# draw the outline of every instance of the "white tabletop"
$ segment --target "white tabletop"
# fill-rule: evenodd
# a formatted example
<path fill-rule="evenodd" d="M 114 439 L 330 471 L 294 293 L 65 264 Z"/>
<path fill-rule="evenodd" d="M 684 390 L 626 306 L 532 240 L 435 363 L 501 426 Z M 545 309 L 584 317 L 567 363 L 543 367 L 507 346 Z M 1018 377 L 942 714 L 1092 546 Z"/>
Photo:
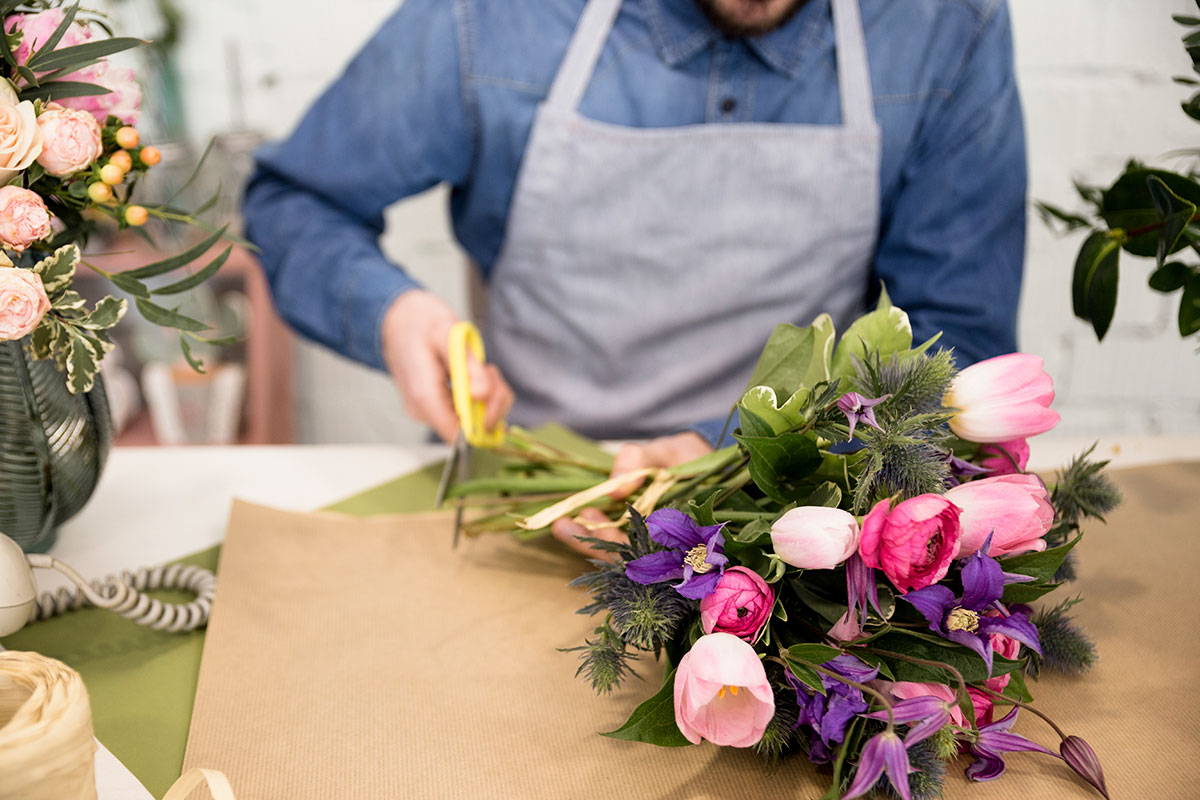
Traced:
<path fill-rule="evenodd" d="M 234 497 L 287 510 L 314 510 L 440 459 L 447 453 L 443 446 L 352 445 L 320 446 L 122 448 L 114 450 L 93 499 L 83 511 L 61 528 L 52 554 L 89 578 L 99 578 L 128 569 L 159 564 L 212 546 L 223 539 L 228 512 Z M 1182 437 L 1123 436 L 1100 439 L 1095 456 L 1112 459 L 1115 468 L 1198 458 L 1200 436 Z M 96 764 L 100 800 L 142 800 L 150 797 L 115 759 L 104 751 Z M 1063 466 L 1072 456 L 1092 445 L 1093 439 L 1048 436 L 1033 440 L 1030 468 L 1043 471 Z M 39 589 L 51 589 L 63 584 L 55 573 L 37 570 Z"/>

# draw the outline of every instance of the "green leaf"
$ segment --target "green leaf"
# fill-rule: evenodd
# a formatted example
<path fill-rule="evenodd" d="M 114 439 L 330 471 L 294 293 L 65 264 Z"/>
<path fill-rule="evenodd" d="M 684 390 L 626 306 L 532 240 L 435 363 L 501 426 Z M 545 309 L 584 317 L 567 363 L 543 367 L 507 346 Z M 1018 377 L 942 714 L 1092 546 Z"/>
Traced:
<path fill-rule="evenodd" d="M 767 540 L 770 538 L 772 527 L 771 523 L 765 518 L 760 518 L 749 522 L 744 525 L 741 530 L 734 534 L 733 539 L 742 544 L 747 544 L 754 545 Z"/>
<path fill-rule="evenodd" d="M 1178 315 L 1178 325 L 1181 336 L 1188 336 L 1200 330 L 1200 275 L 1194 273 L 1188 280 L 1181 297 Z"/>
<path fill-rule="evenodd" d="M 53 51 L 57 46 L 69 28 L 79 10 L 79 3 L 77 2 L 66 10 L 62 20 L 52 33 L 27 60 L 27 65 L 32 65 L 37 62 L 39 58 L 45 54 Z"/>
<path fill-rule="evenodd" d="M 807 435 L 796 433 L 788 433 L 773 437 L 734 435 L 739 442 L 750 454 L 749 471 L 752 480 L 767 496 L 779 503 L 785 504 L 806 497 L 809 490 L 803 487 L 797 487 L 795 483 L 811 474 L 821 465 L 822 457 L 813 440 Z"/>
<path fill-rule="evenodd" d="M 1194 273 L 1193 269 L 1184 263 L 1176 262 L 1171 262 L 1163 265 L 1153 272 L 1149 279 L 1149 287 L 1156 291 L 1166 293 L 1174 292 L 1186 285 L 1189 279 Z"/>
<path fill-rule="evenodd" d="M 810 689 L 823 695 L 827 693 L 820 676 L 813 668 L 805 664 L 799 663 L 786 658 L 787 669 L 791 672 L 793 676 Z"/>
<path fill-rule="evenodd" d="M 179 336 L 181 350 L 185 359 L 191 368 L 197 373 L 204 374 L 205 370 L 203 365 L 203 361 L 195 357 L 192 352 L 191 346 L 186 335 L 181 332 Z"/>
<path fill-rule="evenodd" d="M 47 102 L 66 98 L 104 95 L 110 92 L 109 88 L 96 84 L 73 81 L 52 81 L 40 85 L 23 88 L 19 94 L 19 99 L 31 101 L 40 100 Z"/>
<path fill-rule="evenodd" d="M 751 388 L 745 392 L 738 405 L 739 411 L 743 419 L 743 429 L 754 435 L 776 435 L 800 427 L 804 421 L 802 410 L 810 395 L 810 387 L 802 387 L 796 390 L 782 406 L 779 405 L 775 389 L 761 384 Z M 760 426 L 755 424 L 760 421 L 765 424 Z M 752 415 L 747 421 L 746 414 Z"/>
<path fill-rule="evenodd" d="M 830 369 L 830 375 L 840 377 L 854 375 L 853 360 L 865 358 L 868 353 L 878 353 L 883 359 L 892 354 L 910 349 L 912 345 L 912 330 L 908 315 L 901 309 L 892 305 L 886 289 L 882 289 L 879 301 L 875 310 L 860 317 L 853 322 L 837 344 Z"/>
<path fill-rule="evenodd" d="M 146 320 L 157 325 L 195 332 L 209 330 L 211 326 L 181 314 L 174 310 L 164 308 L 140 297 L 136 299 L 136 304 L 139 311 Z"/>
<path fill-rule="evenodd" d="M 152 290 L 153 294 L 165 295 L 181 293 L 196 287 L 202 284 L 218 272 L 227 260 L 232 250 L 232 246 L 226 248 L 223 252 L 202 269 L 187 277 L 169 285 Z"/>
<path fill-rule="evenodd" d="M 133 270 L 126 271 L 124 274 L 139 280 L 157 276 L 179 268 L 191 262 L 209 250 L 225 233 L 227 226 L 223 226 L 199 243 L 177 255 L 144 266 Z"/>
<path fill-rule="evenodd" d="M 28 345 L 30 355 L 35 359 L 45 359 L 51 357 L 51 345 L 58 324 L 52 316 L 46 316 L 31 335 Z"/>
<path fill-rule="evenodd" d="M 99 358 L 91 343 L 82 336 L 77 334 L 72 337 L 69 354 L 66 362 L 67 372 L 67 386 L 70 393 L 75 394 L 80 394 L 91 390 L 94 384 L 96 373 L 99 367 Z"/>
<path fill-rule="evenodd" d="M 53 254 L 39 262 L 33 269 L 41 278 L 44 287 L 48 295 L 53 299 L 54 295 L 68 288 L 71 284 L 74 278 L 76 266 L 81 258 L 78 247 L 72 244 L 56 249 Z"/>
<path fill-rule="evenodd" d="M 1059 588 L 1062 583 L 1015 583 L 1005 585 L 1002 600 L 1006 603 L 1030 603 Z"/>
<path fill-rule="evenodd" d="M 1015 670 L 1010 673 L 1010 681 L 1002 694 L 1008 697 L 1013 698 L 1020 702 L 1028 703 L 1033 701 L 1033 697 L 1027 687 L 1022 670 Z"/>
<path fill-rule="evenodd" d="M 1179 24 L 1187 26 L 1200 26 L 1200 18 L 1186 15 L 1177 14 L 1173 14 L 1172 19 Z"/>
<path fill-rule="evenodd" d="M 820 506 L 834 508 L 839 507 L 842 497 L 842 491 L 838 485 L 829 481 L 820 484 L 804 502 L 805 506 Z"/>
<path fill-rule="evenodd" d="M 86 197 L 88 192 L 87 186 L 84 181 L 77 180 L 70 183 L 67 188 L 70 196 L 78 199 L 82 199 Z"/>
<path fill-rule="evenodd" d="M 1043 223 L 1052 228 L 1057 223 L 1063 225 L 1062 230 L 1066 232 L 1091 226 L 1091 221 L 1084 217 L 1063 210 L 1055 206 L 1042 202 L 1036 202 L 1035 207 Z"/>
<path fill-rule="evenodd" d="M 680 747 L 692 744 L 679 730 L 676 724 L 673 704 L 674 670 L 665 677 L 662 687 L 655 695 L 638 706 L 619 729 L 601 734 L 607 737 L 629 741 L 643 742 L 664 747 Z"/>
<path fill-rule="evenodd" d="M 9 37 L 4 31 L 0 30 L 0 55 L 6 63 L 12 67 L 17 66 L 15 57 Z"/>
<path fill-rule="evenodd" d="M 814 664 L 821 665 L 841 655 L 843 651 L 839 648 L 813 643 L 802 643 L 788 648 L 787 654 L 789 658 Z"/>
<path fill-rule="evenodd" d="M 1047 582 L 1051 581 L 1069 552 L 1076 546 L 1083 536 L 1079 535 L 1069 542 L 1060 546 L 1042 551 L 1001 558 L 999 562 L 1005 572 L 1020 574 L 1032 577 L 1039 582 Z"/>
<path fill-rule="evenodd" d="M 92 313 L 78 324 L 88 330 L 106 330 L 116 325 L 127 311 L 128 303 L 125 299 L 119 299 L 111 296 L 107 296 L 98 301 Z"/>
<path fill-rule="evenodd" d="M 109 276 L 110 281 L 119 288 L 139 298 L 150 298 L 150 293 L 145 284 L 123 272 L 119 273 L 114 273 Z"/>
<path fill-rule="evenodd" d="M 774 330 L 763 349 L 747 386 L 747 390 L 760 386 L 770 387 L 779 396 L 790 396 L 801 387 L 811 387 L 818 382 L 829 379 L 829 362 L 835 334 L 831 318 L 826 314 L 822 314 L 813 321 L 812 325 L 803 328 L 788 324 L 780 324 Z"/>
<path fill-rule="evenodd" d="M 994 654 L 992 674 L 988 675 L 985 663 L 979 655 L 965 647 L 952 643 L 950 647 L 942 647 L 909 635 L 912 631 L 896 629 L 871 643 L 873 647 L 925 660 L 947 664 L 960 672 L 968 683 L 977 683 L 992 677 L 1007 674 L 1019 668 L 1023 662 L 1004 658 L 998 654 Z M 883 655 L 891 668 L 897 681 L 932 682 L 944 683 L 953 679 L 949 671 L 943 668 L 923 665 Z"/>
<path fill-rule="evenodd" d="M 71 316 L 82 318 L 87 313 L 83 311 L 86 304 L 85 299 L 76 291 L 69 289 L 58 294 L 53 302 L 53 308 L 61 315 L 71 317 Z"/>
<path fill-rule="evenodd" d="M 143 40 L 130 37 L 119 37 L 92 41 L 47 52 L 44 48 L 28 60 L 28 66 L 39 72 L 47 72 L 53 70 L 74 71 L 84 66 L 87 62 L 92 61 L 145 44 Z"/>
<path fill-rule="evenodd" d="M 1119 242 L 1103 231 L 1096 231 L 1088 237 L 1080 251 L 1074 269 L 1072 288 L 1073 309 L 1076 316 L 1085 321 L 1091 322 L 1098 338 L 1102 340 L 1110 325 L 1115 310 L 1118 272 Z"/>
<path fill-rule="evenodd" d="M 1158 177 L 1150 177 L 1148 181 L 1151 197 L 1157 211 L 1163 218 L 1163 226 L 1159 234 L 1156 255 L 1157 262 L 1160 267 L 1164 264 L 1167 256 L 1188 245 L 1187 241 L 1180 241 L 1187 227 L 1191 222 L 1197 211 L 1197 205 L 1181 197 L 1173 191 Z"/>
<path fill-rule="evenodd" d="M 1156 208 L 1150 187 L 1152 178 L 1157 178 L 1175 195 L 1195 205 L 1200 205 L 1200 185 L 1186 176 L 1166 171 L 1147 169 L 1138 165 L 1132 165 L 1111 187 L 1103 192 L 1100 213 L 1110 228 L 1131 231 L 1160 223 L 1162 216 Z M 1155 228 L 1130 238 L 1121 245 L 1128 253 L 1144 257 L 1155 257 L 1158 248 L 1159 228 Z"/>

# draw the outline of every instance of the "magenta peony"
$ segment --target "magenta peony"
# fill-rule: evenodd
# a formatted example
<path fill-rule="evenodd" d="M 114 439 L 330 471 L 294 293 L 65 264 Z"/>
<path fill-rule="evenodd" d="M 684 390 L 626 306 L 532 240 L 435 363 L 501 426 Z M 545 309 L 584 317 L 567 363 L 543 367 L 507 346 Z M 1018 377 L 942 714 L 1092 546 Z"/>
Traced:
<path fill-rule="evenodd" d="M 961 529 L 959 520 L 960 509 L 946 497 L 933 494 L 923 494 L 902 502 L 892 509 L 888 499 L 879 501 L 864 518 L 859 549 L 864 563 L 869 567 L 882 569 L 886 576 L 902 593 L 930 586 L 945 577 L 951 563 L 958 554 Z"/>
<path fill-rule="evenodd" d="M 753 570 L 740 566 L 726 569 L 713 592 L 702 598 L 700 603 L 701 625 L 705 634 L 717 632 L 730 633 L 748 642 L 754 642 L 771 615 L 775 597 L 774 590 Z"/>

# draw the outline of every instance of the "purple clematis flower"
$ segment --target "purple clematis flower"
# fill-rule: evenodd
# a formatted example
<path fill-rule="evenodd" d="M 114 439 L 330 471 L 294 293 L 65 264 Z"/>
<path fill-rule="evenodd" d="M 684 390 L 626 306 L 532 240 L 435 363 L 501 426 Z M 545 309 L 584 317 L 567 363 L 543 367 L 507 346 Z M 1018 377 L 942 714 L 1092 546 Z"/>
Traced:
<path fill-rule="evenodd" d="M 795 690 L 799 707 L 799 717 L 793 729 L 808 724 L 816 735 L 812 737 L 809 758 L 816 763 L 824 763 L 833 760 L 835 745 L 843 742 L 847 725 L 857 715 L 867 710 L 869 706 L 860 690 L 828 676 L 820 675 L 825 694 L 811 690 L 788 671 L 785 675 L 787 682 Z M 843 654 L 821 665 L 859 684 L 875 679 L 878 674 L 878 668 L 872 668 L 854 656 Z"/>
<path fill-rule="evenodd" d="M 849 800 L 866 794 L 876 783 L 885 770 L 890 783 L 902 800 L 912 800 L 908 779 L 910 768 L 906 747 L 897 734 L 889 729 L 869 739 L 863 749 L 854 779 L 842 800 Z"/>
<path fill-rule="evenodd" d="M 876 420 L 873 407 L 878 404 L 890 398 L 891 394 L 878 398 L 871 399 L 854 392 L 850 392 L 843 395 L 837 402 L 838 408 L 846 415 L 849 427 L 849 439 L 853 438 L 854 429 L 858 423 L 881 429 Z"/>
<path fill-rule="evenodd" d="M 679 594 L 690 599 L 701 599 L 714 591 L 729 559 L 723 555 L 724 538 L 721 531 L 726 523 L 710 526 L 699 526 L 689 515 L 674 509 L 659 509 L 646 518 L 648 532 L 651 538 L 668 549 L 648 554 L 626 564 L 626 576 L 637 583 L 648 584 L 683 579 L 673 586 Z"/>
<path fill-rule="evenodd" d="M 849 603 L 847 614 L 851 619 L 857 607 L 860 613 L 860 626 L 866 624 L 868 617 L 868 604 L 882 619 L 884 615 L 880 608 L 874 570 L 866 565 L 859 553 L 855 552 L 845 563 L 847 582 L 847 592 Z"/>
<path fill-rule="evenodd" d="M 906 747 L 910 747 L 935 734 L 951 721 L 951 706 L 943 699 L 928 695 L 903 700 L 892 707 L 892 716 L 894 723 L 911 725 L 904 741 Z M 888 719 L 888 711 L 883 710 L 862 716 L 866 718 L 885 721 Z"/>
<path fill-rule="evenodd" d="M 1076 773 L 1105 797 L 1109 798 L 1105 780 L 1099 760 L 1094 751 L 1088 743 L 1078 736 L 1069 735 L 1060 742 L 1060 755 Z"/>
<path fill-rule="evenodd" d="M 945 459 L 949 467 L 949 471 L 945 482 L 948 487 L 959 486 L 964 478 L 970 478 L 994 471 L 989 468 L 978 466 L 956 456 L 951 452 L 945 453 Z"/>
<path fill-rule="evenodd" d="M 1015 706 L 1005 717 L 998 721 L 980 727 L 977 740 L 968 745 L 968 750 L 976 759 L 966 770 L 967 777 L 975 781 L 988 781 L 999 777 L 1005 771 L 1006 767 L 1002 754 L 1008 752 L 1028 751 L 1039 752 L 1058 757 L 1055 753 L 1017 734 L 1009 732 L 1016 718 L 1019 709 Z"/>
<path fill-rule="evenodd" d="M 994 656 L 989 638 L 993 634 L 1004 634 L 1041 654 L 1037 630 L 1024 613 L 1014 611 L 1008 614 L 999 603 L 1005 583 L 1032 580 L 1026 576 L 1004 573 L 999 563 L 986 555 L 991 539 L 990 534 L 982 548 L 964 561 L 961 575 L 964 595 L 955 598 L 951 589 L 938 583 L 900 596 L 909 602 L 928 620 L 930 629 L 950 640 L 968 647 L 983 658 L 990 675 Z M 991 607 L 1001 611 L 1002 616 L 984 616 L 983 612 Z"/>

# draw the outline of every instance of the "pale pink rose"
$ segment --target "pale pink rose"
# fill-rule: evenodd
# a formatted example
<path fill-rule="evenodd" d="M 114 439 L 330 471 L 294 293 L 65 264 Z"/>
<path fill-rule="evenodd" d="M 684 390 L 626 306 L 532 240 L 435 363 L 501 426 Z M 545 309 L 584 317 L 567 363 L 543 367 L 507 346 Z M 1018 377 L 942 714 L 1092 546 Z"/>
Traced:
<path fill-rule="evenodd" d="M 33 104 L 28 101 L 13 103 L 6 102 L 7 96 L 0 99 L 0 184 L 4 184 L 31 165 L 42 152 L 42 135 L 38 125 Z M 7 81 L 0 81 L 0 85 L 7 87 Z"/>
<path fill-rule="evenodd" d="M 1046 542 L 1043 538 L 1053 523 L 1054 513 L 1045 486 L 1036 475 L 1014 474 L 979 479 L 952 488 L 944 495 L 962 510 L 960 521 L 962 529 L 959 556 L 965 557 L 979 551 L 990 534 L 992 538 L 987 555 L 993 557 L 1046 549 Z"/>
<path fill-rule="evenodd" d="M 806 506 L 789 510 L 772 525 L 771 539 L 774 552 L 787 564 L 804 569 L 833 569 L 852 555 L 858 548 L 860 532 L 856 518 L 848 512 L 837 508 Z"/>
<path fill-rule="evenodd" d="M 54 8 L 40 12 L 29 14 L 20 13 L 11 15 L 6 18 L 4 27 L 9 32 L 21 31 L 24 35 L 21 44 L 13 50 L 16 62 L 21 65 L 26 64 L 30 56 L 46 42 L 61 23 L 65 14 L 63 8 Z M 93 38 L 90 31 L 85 25 L 74 21 L 69 27 L 55 49 L 60 49 L 84 43 Z"/>
<path fill-rule="evenodd" d="M 859 550 L 865 564 L 870 567 L 882 569 L 887 577 L 902 593 L 934 584 L 946 576 L 951 563 L 958 554 L 961 532 L 959 508 L 945 496 L 924 494 L 904 501 L 891 509 L 889 499 L 882 500 L 873 507 L 863 520 Z"/>
<path fill-rule="evenodd" d="M 982 443 L 1004 442 L 1040 434 L 1054 427 L 1060 416 L 1049 408 L 1054 398 L 1053 380 L 1043 371 L 1043 359 L 1034 355 L 1014 353 L 979 362 L 961 371 L 955 378 L 945 399 L 945 405 L 959 409 L 949 422 L 950 429 L 963 440 Z"/>
<path fill-rule="evenodd" d="M 1030 452 L 1028 442 L 1024 439 L 1015 439 L 1010 441 L 981 445 L 980 452 L 984 457 L 979 461 L 979 466 L 989 470 L 991 475 L 995 476 L 1011 474 L 1018 474 L 1024 471 L 1027 465 Z"/>
<path fill-rule="evenodd" d="M 102 151 L 101 128 L 95 117 L 84 111 L 59 107 L 52 104 L 36 119 L 43 138 L 42 151 L 37 160 L 49 174 L 58 177 L 68 176 L 86 168 L 99 158 Z"/>
<path fill-rule="evenodd" d="M 0 342 L 20 339 L 29 334 L 35 329 L 51 306 L 40 277 L 31 270 L 9 267 L 0 267 Z"/>
<path fill-rule="evenodd" d="M 50 216 L 42 198 L 33 191 L 14 186 L 5 186 L 0 189 L 0 244 L 13 250 L 20 252 L 34 242 L 44 238 L 51 233 Z"/>
<path fill-rule="evenodd" d="M 703 739 L 721 746 L 749 747 L 759 742 L 775 711 L 774 694 L 760 659 L 751 645 L 730 633 L 712 633 L 699 638 L 681 660 L 674 677 L 674 708 L 676 724 L 685 737 L 695 745 Z"/>
<path fill-rule="evenodd" d="M 65 98 L 59 101 L 63 106 L 89 112 L 102 124 L 112 115 L 127 125 L 135 125 L 140 115 L 141 91 L 133 70 L 126 67 L 119 67 L 106 60 L 67 76 L 63 79 L 94 83 L 110 89 L 107 94 Z"/>
<path fill-rule="evenodd" d="M 748 642 L 754 642 L 771 615 L 775 599 L 774 590 L 753 570 L 739 566 L 726 569 L 712 592 L 702 598 L 700 603 L 701 625 L 704 633 L 724 632 L 732 634 Z"/>
<path fill-rule="evenodd" d="M 927 696 L 935 697 L 944 701 L 949 705 L 951 721 L 959 727 L 966 727 L 963 713 L 957 704 L 957 699 L 953 690 L 945 684 L 935 683 L 902 681 L 891 684 L 890 692 L 895 700 L 904 700 Z"/>

